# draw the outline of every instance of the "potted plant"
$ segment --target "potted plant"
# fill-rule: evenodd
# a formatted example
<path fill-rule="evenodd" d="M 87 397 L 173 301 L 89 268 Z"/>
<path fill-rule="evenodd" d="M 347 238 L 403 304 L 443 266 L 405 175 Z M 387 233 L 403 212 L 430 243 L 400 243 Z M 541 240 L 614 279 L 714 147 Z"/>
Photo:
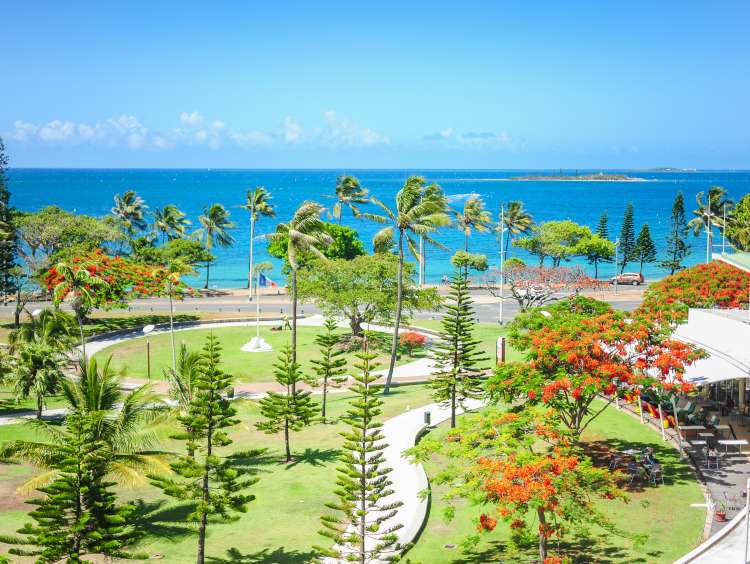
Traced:
<path fill-rule="evenodd" d="M 726 502 L 720 501 L 717 505 L 715 511 L 715 517 L 717 522 L 726 522 Z"/>

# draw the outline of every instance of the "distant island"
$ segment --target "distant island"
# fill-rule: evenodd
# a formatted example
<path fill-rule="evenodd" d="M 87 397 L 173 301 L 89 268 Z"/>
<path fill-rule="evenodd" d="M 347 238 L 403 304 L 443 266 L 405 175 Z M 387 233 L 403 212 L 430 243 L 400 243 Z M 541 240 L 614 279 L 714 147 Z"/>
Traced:
<path fill-rule="evenodd" d="M 540 175 L 522 176 L 507 178 L 508 181 L 573 181 L 596 182 L 647 182 L 648 180 L 644 178 L 630 176 L 623 174 L 615 174 L 599 172 L 594 174 L 583 174 L 565 175 L 561 174 L 553 175 Z"/>
<path fill-rule="evenodd" d="M 695 172 L 698 170 L 694 168 L 687 168 L 665 167 L 660 167 L 658 168 L 648 169 L 649 171 L 656 172 Z"/>

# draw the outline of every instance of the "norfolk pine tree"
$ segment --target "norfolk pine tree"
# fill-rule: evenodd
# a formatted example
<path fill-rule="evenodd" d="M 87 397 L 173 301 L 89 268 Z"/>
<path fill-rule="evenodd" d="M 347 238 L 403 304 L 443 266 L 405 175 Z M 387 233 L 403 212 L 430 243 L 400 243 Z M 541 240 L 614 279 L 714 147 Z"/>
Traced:
<path fill-rule="evenodd" d="M 393 494 L 389 477 L 391 469 L 384 466 L 384 449 L 388 446 L 381 431 L 382 423 L 375 420 L 381 413 L 382 400 L 378 395 L 382 387 L 373 384 L 379 377 L 371 373 L 378 365 L 372 362 L 376 355 L 368 352 L 366 339 L 363 351 L 355 355 L 359 360 L 355 365 L 356 370 L 353 376 L 356 382 L 350 389 L 357 397 L 350 402 L 350 407 L 341 419 L 350 426 L 350 430 L 340 433 L 344 439 L 335 493 L 339 501 L 327 503 L 326 507 L 334 512 L 325 514 L 321 518 L 323 529 L 318 532 L 333 541 L 333 547 L 314 546 L 322 555 L 341 560 L 365 564 L 396 559 L 403 547 L 398 544 L 396 531 L 402 528 L 401 524 L 385 523 L 394 517 L 402 502 L 398 501 L 384 503 L 383 499 Z"/>
<path fill-rule="evenodd" d="M 638 237 L 635 248 L 633 252 L 633 260 L 638 261 L 640 266 L 639 272 L 642 273 L 644 263 L 651 263 L 656 261 L 657 254 L 655 245 L 651 237 L 648 224 L 647 223 L 643 225 Z"/>
<path fill-rule="evenodd" d="M 234 416 L 236 412 L 225 395 L 232 388 L 232 377 L 220 369 L 220 346 L 213 334 L 209 334 L 200 355 L 200 360 L 194 383 L 193 397 L 189 405 L 187 413 L 176 417 L 185 428 L 191 430 L 183 436 L 188 443 L 188 452 L 194 452 L 194 458 L 188 455 L 182 456 L 170 466 L 178 477 L 150 476 L 152 483 L 170 497 L 197 502 L 195 509 L 187 518 L 199 522 L 197 564 L 203 564 L 205 559 L 205 545 L 208 516 L 217 514 L 226 519 L 231 518 L 233 512 L 245 512 L 248 503 L 256 498 L 240 492 L 257 482 L 257 478 L 251 477 L 249 468 L 241 467 L 232 456 L 221 457 L 215 449 L 233 443 L 225 430 L 240 422 Z"/>
<path fill-rule="evenodd" d="M 670 229 L 667 237 L 666 254 L 665 259 L 659 263 L 660 267 L 670 270 L 670 275 L 683 268 L 683 260 L 690 254 L 690 248 L 687 242 L 687 237 L 689 230 L 687 223 L 685 214 L 684 199 L 681 192 L 676 195 L 672 208 Z"/>
<path fill-rule="evenodd" d="M 586 256 L 588 263 L 593 265 L 595 269 L 595 279 L 598 279 L 598 272 L 599 264 L 604 263 L 609 263 L 613 262 L 614 253 L 608 244 L 609 242 L 608 213 L 606 209 L 600 217 L 594 235 L 599 239 L 592 238 L 593 243 L 587 245 L 587 249 Z"/>
<path fill-rule="evenodd" d="M 481 342 L 473 337 L 473 330 L 475 323 L 475 316 L 468 286 L 468 273 L 466 268 L 459 267 L 452 279 L 448 297 L 451 303 L 446 306 L 435 354 L 438 370 L 429 385 L 433 392 L 433 397 L 436 401 L 449 404 L 451 409 L 451 428 L 455 427 L 457 405 L 462 406 L 466 399 L 480 399 L 484 394 L 480 363 L 490 360 L 479 349 Z"/>
<path fill-rule="evenodd" d="M 46 430 L 59 436 L 60 448 L 55 450 L 49 467 L 59 474 L 49 485 L 38 488 L 45 496 L 27 501 L 36 507 L 29 515 L 36 523 L 27 523 L 18 531 L 23 537 L 0 537 L 0 541 L 15 545 L 25 545 L 31 548 L 11 548 L 9 553 L 22 556 L 37 556 L 36 562 L 45 564 L 63 561 L 69 564 L 90 562 L 81 558 L 92 553 L 118 558 L 143 557 L 126 553 L 125 548 L 142 536 L 129 522 L 134 506 L 129 504 L 116 506 L 114 493 L 109 490 L 114 483 L 104 481 L 109 446 L 103 441 L 95 439 L 97 426 L 101 424 L 100 415 L 74 411 L 66 417 L 64 429 L 52 428 L 46 423 L 38 423 Z"/>
<path fill-rule="evenodd" d="M 335 334 L 337 326 L 334 318 L 327 318 L 324 324 L 325 332 L 318 335 L 315 339 L 316 343 L 320 346 L 320 359 L 310 361 L 315 367 L 315 371 L 321 381 L 323 389 L 322 394 L 321 414 L 323 422 L 326 423 L 326 414 L 327 392 L 329 383 L 336 384 L 342 384 L 346 379 L 346 371 L 345 367 L 347 363 L 343 356 L 346 351 L 336 348 L 340 341 L 339 336 Z"/>
<path fill-rule="evenodd" d="M 8 159 L 5 153 L 5 147 L 2 139 L 0 136 L 0 293 L 5 304 L 8 296 L 16 292 L 17 286 L 17 277 L 13 275 L 16 264 L 16 259 L 18 242 L 14 218 L 14 211 L 10 204 L 10 192 L 8 188 L 7 173 Z"/>
<path fill-rule="evenodd" d="M 260 400 L 260 412 L 266 420 L 256 423 L 256 427 L 268 434 L 276 434 L 283 431 L 285 446 L 285 463 L 291 462 L 290 433 L 299 431 L 311 423 L 316 414 L 317 408 L 311 397 L 310 391 L 297 390 L 297 384 L 305 380 L 298 363 L 294 362 L 292 348 L 287 346 L 283 349 L 275 366 L 275 380 L 287 389 L 283 393 L 269 392 L 267 396 Z"/>
<path fill-rule="evenodd" d="M 635 233 L 634 229 L 633 204 L 629 202 L 625 212 L 619 238 L 621 263 L 621 268 L 620 273 L 624 272 L 627 263 L 634 260 L 634 254 L 636 247 Z"/>

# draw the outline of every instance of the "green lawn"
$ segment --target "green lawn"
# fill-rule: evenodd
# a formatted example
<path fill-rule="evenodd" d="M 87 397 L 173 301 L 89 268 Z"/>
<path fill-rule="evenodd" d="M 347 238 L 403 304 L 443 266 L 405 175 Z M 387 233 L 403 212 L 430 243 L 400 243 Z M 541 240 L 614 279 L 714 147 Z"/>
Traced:
<path fill-rule="evenodd" d="M 241 424 L 229 431 L 235 442 L 229 449 L 268 448 L 257 467 L 260 480 L 251 490 L 258 498 L 249 505 L 249 511 L 235 522 L 212 524 L 209 528 L 207 559 L 208 563 L 298 564 L 311 562 L 311 545 L 326 542 L 317 533 L 325 503 L 334 500 L 336 458 L 342 439 L 338 434 L 346 427 L 342 424 L 317 424 L 291 436 L 296 461 L 288 466 L 279 463 L 283 456 L 281 437 L 262 434 L 252 424 L 259 419 L 256 402 L 237 401 Z M 147 485 L 132 489 L 119 488 L 121 499 L 141 499 L 145 501 L 138 517 L 150 534 L 139 548 L 151 555 L 164 555 L 161 561 L 178 564 L 194 561 L 197 539 L 194 528 L 184 523 L 189 507 L 165 499 L 160 490 Z M 24 516 L 29 508 L 13 490 L 34 474 L 30 465 L 13 465 L 0 466 L 0 535 L 12 534 L 26 520 Z M 432 401 L 426 386 L 402 386 L 396 387 L 386 399 L 381 418 L 385 419 Z M 18 438 L 28 439 L 38 435 L 28 424 L 0 426 L 0 442 Z M 345 411 L 352 396 L 348 392 L 330 395 L 329 414 L 335 418 Z M 179 449 L 181 445 L 169 439 L 170 427 L 166 424 L 157 431 L 166 449 Z M 7 552 L 7 546 L 0 544 L 0 554 Z M 20 562 L 31 562 L 31 558 L 14 560 Z"/>
<path fill-rule="evenodd" d="M 255 327 L 225 327 L 179 331 L 175 333 L 175 341 L 178 348 L 183 342 L 192 350 L 201 349 L 209 333 L 213 333 L 219 340 L 223 349 L 222 356 L 225 370 L 234 375 L 238 382 L 269 382 L 274 380 L 273 368 L 283 347 L 291 342 L 291 331 L 271 331 L 269 326 L 261 326 L 261 335 L 273 347 L 274 351 L 259 353 L 247 353 L 240 350 L 256 333 Z M 101 359 L 111 354 L 113 368 L 130 377 L 147 378 L 146 337 L 140 337 L 111 346 L 97 353 L 96 358 Z M 155 380 L 163 380 L 163 369 L 172 365 L 170 333 L 162 333 L 149 338 L 151 353 L 151 378 Z M 313 338 L 322 331 L 321 327 L 300 326 L 298 330 L 298 360 L 307 374 L 312 374 L 311 360 L 319 357 L 319 348 Z M 377 360 L 384 366 L 388 356 L 383 352 Z M 414 359 L 403 354 L 398 363 L 408 362 Z M 346 355 L 351 362 L 353 355 Z"/>
<path fill-rule="evenodd" d="M 593 528 L 588 536 L 571 536 L 563 546 L 563 551 L 578 562 L 668 563 L 687 553 L 700 542 L 705 520 L 705 509 L 689 507 L 694 503 L 705 503 L 704 497 L 688 465 L 679 459 L 678 453 L 663 442 L 658 434 L 627 414 L 609 407 L 590 427 L 584 434 L 584 440 L 592 446 L 602 441 L 617 449 L 653 447 L 665 471 L 665 484 L 657 487 L 637 486 L 630 492 L 631 498 L 628 504 L 617 501 L 602 501 L 602 508 L 620 528 L 630 532 L 649 534 L 644 546 L 638 547 L 629 539 L 611 535 L 598 528 Z M 476 532 L 476 519 L 482 511 L 480 507 L 464 503 L 458 504 L 454 521 L 446 523 L 442 517 L 446 503 L 441 499 L 446 487 L 434 486 L 431 493 L 430 514 L 424 531 L 413 549 L 407 553 L 405 560 L 417 564 L 446 563 L 535 562 L 536 545 L 521 553 L 509 553 L 504 545 L 508 538 L 508 526 L 501 522 L 494 532 L 483 536 L 478 546 L 472 552 L 462 553 L 460 546 L 461 540 Z M 440 461 L 437 457 L 425 466 L 429 477 L 440 471 Z M 436 433 L 445 433 L 446 428 L 440 428 Z M 451 550 L 445 545 L 456 545 Z"/>
<path fill-rule="evenodd" d="M 17 400 L 16 396 L 11 385 L 0 385 L 0 416 L 11 415 L 22 412 L 36 411 L 36 400 L 34 396 Z M 47 409 L 62 407 L 67 405 L 62 395 L 55 395 L 49 396 L 45 399 L 44 407 Z"/>

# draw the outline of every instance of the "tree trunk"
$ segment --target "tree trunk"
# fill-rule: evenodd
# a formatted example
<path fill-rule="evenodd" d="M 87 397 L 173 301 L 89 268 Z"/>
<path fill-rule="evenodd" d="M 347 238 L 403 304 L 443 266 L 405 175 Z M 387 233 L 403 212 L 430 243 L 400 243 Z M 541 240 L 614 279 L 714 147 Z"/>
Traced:
<path fill-rule="evenodd" d="M 21 290 L 19 284 L 16 289 L 16 305 L 14 315 L 14 327 L 17 328 L 20 326 L 20 316 L 22 308 L 20 304 L 21 304 Z"/>
<path fill-rule="evenodd" d="M 468 230 L 464 230 L 464 244 L 465 242 L 464 248 L 465 246 L 464 250 L 468 253 L 469 249 L 469 234 Z"/>
<path fill-rule="evenodd" d="M 326 411 L 327 389 L 327 376 L 324 376 L 323 380 L 322 401 L 322 409 L 321 413 L 323 422 L 324 424 L 326 421 Z"/>
<path fill-rule="evenodd" d="M 297 273 L 296 269 L 293 269 L 291 278 L 292 286 L 292 338 L 292 361 L 296 363 L 297 359 Z M 294 385 L 292 389 L 294 392 Z"/>
<path fill-rule="evenodd" d="M 395 322 L 391 350 L 391 355 L 388 372 L 384 389 L 384 395 L 389 393 L 395 365 L 396 360 L 399 334 L 399 327 L 402 313 L 403 291 L 403 274 L 404 256 L 403 241 L 404 233 L 401 229 L 399 232 L 399 240 L 398 244 L 399 258 L 397 276 L 398 276 L 397 285 L 397 298 Z"/>
<path fill-rule="evenodd" d="M 173 318 L 174 316 L 173 312 L 173 308 L 172 287 L 170 282 L 169 291 L 170 320 L 170 329 L 171 339 L 173 367 L 173 371 L 176 371 L 176 351 L 174 329 L 174 325 Z"/>
<path fill-rule="evenodd" d="M 455 428 L 456 424 L 456 387 L 455 382 L 451 387 L 451 428 Z"/>
<path fill-rule="evenodd" d="M 595 273 L 595 279 L 598 280 L 598 260 L 594 260 L 593 265 L 594 263 Z"/>
<path fill-rule="evenodd" d="M 204 464 L 204 471 L 202 481 L 202 495 L 203 507 L 200 518 L 197 558 L 197 564 L 204 564 L 205 558 L 205 546 L 207 522 L 207 511 L 206 507 L 210 498 L 209 477 L 209 461 L 212 456 L 213 424 L 213 417 L 211 405 L 209 401 L 208 414 L 208 422 L 206 440 L 206 458 Z"/>
<path fill-rule="evenodd" d="M 360 336 L 363 331 L 361 323 L 362 323 L 362 319 L 358 316 L 352 314 L 349 318 L 350 328 L 352 332 L 353 336 Z"/>
<path fill-rule="evenodd" d="M 505 240 L 504 259 L 507 259 L 507 257 L 509 245 L 511 241 L 512 236 L 509 230 L 507 236 Z"/>
<path fill-rule="evenodd" d="M 289 421 L 287 417 L 285 420 L 284 434 L 285 442 L 285 447 L 286 463 L 291 462 L 290 439 L 289 432 Z"/>
<path fill-rule="evenodd" d="M 36 397 L 37 403 L 36 417 L 37 421 L 42 419 L 43 405 L 43 395 L 41 394 L 37 394 L 37 399 Z"/>
<path fill-rule="evenodd" d="M 251 213 L 250 226 L 250 232 L 249 253 L 248 276 L 248 285 L 250 300 L 252 300 L 254 295 L 254 291 L 252 282 L 253 274 L 253 261 L 254 257 L 253 252 L 254 246 L 253 248 L 255 225 L 255 221 Z"/>
<path fill-rule="evenodd" d="M 207 259 L 206 264 L 206 276 L 205 280 L 204 289 L 208 289 L 209 281 L 210 263 Z"/>
<path fill-rule="evenodd" d="M 83 325 L 83 319 L 81 313 L 77 313 L 77 318 L 79 326 L 81 343 L 83 364 L 84 366 L 84 371 L 86 368 L 86 358 L 85 339 Z"/>
<path fill-rule="evenodd" d="M 547 539 L 546 522 L 545 513 L 543 509 L 538 509 L 537 512 L 540 525 L 539 540 L 539 562 L 542 563 L 544 562 L 547 556 Z"/>

